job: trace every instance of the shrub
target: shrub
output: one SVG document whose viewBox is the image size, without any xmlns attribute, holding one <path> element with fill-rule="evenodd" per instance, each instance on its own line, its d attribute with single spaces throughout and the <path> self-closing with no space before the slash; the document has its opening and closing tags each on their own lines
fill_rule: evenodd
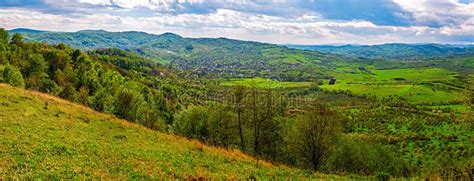
<svg viewBox="0 0 474 181">
<path fill-rule="evenodd" d="M 25 82 L 21 73 L 18 69 L 10 65 L 6 65 L 3 72 L 3 80 L 4 82 L 16 87 L 19 87 L 24 88 L 25 86 Z"/>
</svg>

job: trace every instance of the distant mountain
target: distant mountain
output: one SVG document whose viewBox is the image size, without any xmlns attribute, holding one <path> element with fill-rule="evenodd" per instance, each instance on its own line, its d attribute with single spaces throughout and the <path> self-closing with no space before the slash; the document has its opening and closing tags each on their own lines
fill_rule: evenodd
<svg viewBox="0 0 474 181">
<path fill-rule="evenodd" d="M 457 56 L 470 55 L 474 55 L 474 46 L 470 45 L 452 45 L 430 44 L 403 44 L 393 43 L 393 44 L 371 45 L 373 46 L 365 45 L 344 45 L 340 46 L 324 45 L 285 45 L 290 48 L 318 51 L 321 52 L 339 54 L 348 56 L 352 56 L 364 58 L 385 59 L 409 60 L 430 59 Z"/>
<path fill-rule="evenodd" d="M 31 29 L 23 28 L 19 28 L 15 29 L 9 30 L 10 33 L 31 33 L 33 34 L 45 32 L 45 31 Z"/>
</svg>

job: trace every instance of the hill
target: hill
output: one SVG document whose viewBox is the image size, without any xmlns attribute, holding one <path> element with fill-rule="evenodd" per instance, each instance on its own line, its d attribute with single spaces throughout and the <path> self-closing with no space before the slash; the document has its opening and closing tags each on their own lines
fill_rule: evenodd
<svg viewBox="0 0 474 181">
<path fill-rule="evenodd" d="M 17 28 L 15 29 L 9 30 L 10 33 L 30 33 L 32 34 L 46 32 L 44 31 L 39 30 L 24 28 Z"/>
<path fill-rule="evenodd" d="M 381 59 L 386 60 L 386 59 L 399 60 L 409 60 L 432 59 L 436 59 L 456 56 L 469 55 L 474 55 L 474 48 L 471 46 L 447 45 L 435 44 L 406 44 L 392 43 L 394 44 L 368 45 L 344 45 L 340 46 L 320 45 L 287 45 L 287 47 L 299 49 L 310 50 L 328 53 L 333 53 L 347 56 L 351 56 L 365 58 Z"/>
<path fill-rule="evenodd" d="M 139 50 L 111 48 L 83 51 L 69 47 L 63 43 L 52 45 L 36 42 L 24 42 L 21 35 L 15 34 L 9 42 L 8 33 L 0 31 L 0 62 L 1 82 L 31 90 L 39 91 L 87 106 L 99 112 L 108 113 L 154 130 L 171 133 L 217 147 L 240 150 L 244 153 L 272 162 L 285 164 L 295 168 L 310 169 L 320 172 L 345 175 L 349 173 L 360 175 L 382 177 L 417 177 L 468 178 L 472 173 L 472 111 L 473 99 L 472 77 L 473 57 L 426 61 L 337 60 L 321 60 L 317 52 L 294 50 L 273 45 L 225 39 L 200 39 L 201 44 L 193 44 L 186 50 L 181 49 L 188 40 L 172 34 L 165 34 L 168 41 L 162 42 L 160 51 L 168 51 L 166 60 L 175 63 L 181 61 L 190 68 L 188 72 L 169 68 L 130 52 Z M 85 149 L 88 155 L 100 155 L 93 158 L 113 158 L 91 166 L 85 160 L 75 165 L 74 170 L 108 169 L 107 173 L 124 177 L 134 173 L 137 159 L 148 165 L 154 165 L 157 155 L 148 141 L 169 144 L 151 136 L 137 144 L 132 144 L 132 153 L 124 147 L 105 147 L 124 158 L 99 152 L 87 152 L 88 144 Z M 224 171 L 241 173 L 241 178 L 263 175 L 298 177 L 305 173 L 285 174 L 275 170 L 263 171 L 245 170 L 238 164 L 233 168 L 227 168 L 216 159 L 206 157 L 207 152 L 197 156 L 188 152 L 187 156 L 177 151 L 178 156 L 166 157 L 166 173 L 172 173 L 178 177 L 194 176 L 210 168 L 212 174 Z M 208 76 L 196 76 L 200 69 L 225 61 L 243 63 L 236 67 L 225 66 L 220 68 L 226 71 L 240 70 L 253 62 L 261 63 L 265 56 L 272 64 L 267 65 L 269 76 L 284 73 L 295 81 L 279 81 L 262 77 L 241 79 L 230 79 Z M 48 133 L 40 136 L 52 141 L 53 145 L 35 152 L 50 151 L 57 144 L 61 144 L 59 150 L 71 150 L 70 145 L 88 143 L 83 139 L 67 145 L 54 141 L 56 137 L 62 138 L 64 134 L 51 133 L 56 127 L 68 129 L 80 136 L 90 133 L 81 129 L 71 130 L 70 122 L 59 122 L 54 128 L 36 129 L 18 123 L 20 133 L 6 133 L 1 135 L 18 135 L 26 141 L 35 137 L 28 134 L 20 134 L 22 130 L 39 133 L 44 129 Z M 31 103 L 18 92 L 19 97 L 8 98 L 5 106 L 16 104 L 23 105 L 3 111 L 11 119 L 23 116 L 42 117 L 42 111 L 50 110 L 51 102 Z M 120 140 L 135 138 L 124 129 L 124 133 L 113 130 L 114 126 L 109 126 L 111 131 L 105 134 L 100 124 L 93 125 L 94 135 L 84 138 L 116 144 L 123 143 L 101 137 L 112 134 Z M 87 124 L 94 123 L 94 117 L 89 118 L 76 110 L 65 107 L 69 110 L 55 109 L 52 119 L 58 119 L 81 120 Z M 25 155 L 29 158 L 35 157 L 21 150 L 35 150 L 29 147 L 18 149 L 18 141 L 8 141 L 3 144 L 5 148 L 17 148 L 20 152 L 7 152 L 8 158 Z M 331 82 L 323 79 L 301 81 L 302 76 L 331 76 Z M 23 159 L 13 166 L 4 168 L 20 169 L 29 164 L 31 159 Z M 38 164 L 26 167 L 41 176 L 56 172 L 33 168 Z M 48 164 L 58 166 L 63 173 L 55 175 L 69 175 L 63 168 L 65 164 Z M 68 152 L 67 160 L 82 159 Z M 289 68 L 297 70 L 297 74 L 281 71 Z M 101 166 L 105 162 L 116 167 Z M 124 164 L 128 170 L 120 172 Z M 263 70 L 257 67 L 245 70 Z M 152 166 L 150 173 L 157 173 Z M 7 93 L 19 91 L 7 89 Z M 208 165 L 219 165 L 218 169 Z"/>
<path fill-rule="evenodd" d="M 313 46 L 291 45 L 284 46 L 248 41 L 235 40 L 224 38 L 187 38 L 171 33 L 166 33 L 158 35 L 135 31 L 119 32 L 110 32 L 102 30 L 84 30 L 76 32 L 43 32 L 37 33 L 21 32 L 29 42 L 45 42 L 51 44 L 63 43 L 79 49 L 88 51 L 105 48 L 119 48 L 129 51 L 185 73 L 184 77 L 190 78 L 195 77 L 244 78 L 260 77 L 288 81 L 311 81 L 331 78 L 338 74 L 338 68 L 356 68 L 369 65 L 376 65 L 381 67 L 400 68 L 415 68 L 427 66 L 434 66 L 442 68 L 452 67 L 451 70 L 459 70 L 461 66 L 453 65 L 452 59 L 474 55 L 474 48 L 470 46 L 427 44 L 388 44 L 369 46 L 348 45 L 342 46 Z M 404 67 L 399 66 L 402 61 Z"/>
<path fill-rule="evenodd" d="M 180 178 L 214 178 L 218 179 L 264 177 L 309 177 L 308 173 L 299 170 L 276 165 L 263 161 L 258 162 L 253 158 L 238 151 L 228 150 L 203 145 L 199 142 L 157 132 L 112 116 L 96 112 L 86 107 L 68 102 L 45 94 L 29 91 L 0 84 L 0 134 L 2 138 L 0 142 L 0 175 L 22 178 L 30 177 L 39 178 L 59 178 L 66 179 L 86 177 L 99 178 L 136 178 L 157 177 Z M 327 175 L 313 174 L 312 177 L 331 178 Z"/>
<path fill-rule="evenodd" d="M 23 33 L 26 41 L 35 42 L 45 42 L 51 44 L 55 44 L 64 43 L 75 48 L 79 48 L 83 50 L 90 50 L 102 48 L 118 48 L 127 50 L 161 63 L 178 69 L 184 71 L 191 71 L 193 75 L 216 75 L 222 77 L 251 77 L 260 76 L 269 78 L 273 77 L 286 80 L 295 79 L 302 79 L 327 77 L 331 67 L 334 67 L 336 61 L 350 58 L 312 51 L 308 51 L 292 49 L 276 45 L 256 42 L 235 40 L 224 38 L 184 38 L 178 35 L 170 33 L 155 35 L 142 32 L 128 31 L 130 32 L 109 32 L 101 30 L 85 30 L 76 32 L 54 32 L 32 33 Z"/>
</svg>

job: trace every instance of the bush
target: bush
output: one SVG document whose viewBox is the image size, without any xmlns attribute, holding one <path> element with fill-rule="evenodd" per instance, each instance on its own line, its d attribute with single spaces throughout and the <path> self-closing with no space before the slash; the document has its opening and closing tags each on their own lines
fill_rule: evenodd
<svg viewBox="0 0 474 181">
<path fill-rule="evenodd" d="M 390 178 L 389 174 L 388 174 L 384 172 L 378 172 L 376 175 L 376 180 L 379 181 L 388 181 Z"/>
<path fill-rule="evenodd" d="M 367 175 L 376 175 L 377 179 L 378 179 L 384 175 L 399 176 L 405 176 L 409 170 L 403 159 L 397 156 L 395 151 L 388 146 L 385 146 L 381 144 L 375 144 L 365 141 L 353 140 L 345 138 L 340 140 L 336 149 L 331 155 L 325 168 L 327 170 L 345 173 L 353 173 Z"/>
<path fill-rule="evenodd" d="M 25 86 L 25 82 L 21 73 L 18 69 L 10 65 L 6 65 L 3 72 L 3 80 L 4 82 L 16 87 L 19 87 L 24 88 Z"/>
<path fill-rule="evenodd" d="M 206 108 L 198 106 L 192 106 L 177 114 L 175 122 L 173 124 L 173 128 L 175 133 L 185 136 L 189 138 L 196 138 L 202 140 L 207 140 L 209 136 L 208 123 L 209 116 Z"/>
</svg>

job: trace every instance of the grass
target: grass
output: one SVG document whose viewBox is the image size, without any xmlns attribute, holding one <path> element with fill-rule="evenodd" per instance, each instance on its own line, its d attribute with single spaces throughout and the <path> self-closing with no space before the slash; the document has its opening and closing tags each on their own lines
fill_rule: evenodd
<svg viewBox="0 0 474 181">
<path fill-rule="evenodd" d="M 159 58 L 154 58 L 156 59 L 151 59 L 154 61 L 162 65 L 166 65 L 164 66 L 170 65 L 171 62 L 168 60 L 163 59 Z"/>
<path fill-rule="evenodd" d="M 380 70 L 371 70 L 370 67 L 368 72 L 367 72 L 347 67 L 342 67 L 344 68 L 339 68 L 337 72 L 336 71 L 335 76 L 340 82 L 361 83 L 369 83 L 367 82 L 376 83 L 406 83 L 408 82 L 413 83 L 431 81 L 441 81 L 452 80 L 456 74 L 444 69 L 439 68 L 415 69 L 402 69 Z M 400 81 L 394 80 L 397 78 L 402 78 L 406 80 Z"/>
<path fill-rule="evenodd" d="M 467 105 L 458 104 L 456 105 L 450 105 L 432 106 L 419 106 L 419 108 L 430 110 L 451 110 L 456 112 L 457 113 L 466 113 L 470 111 L 469 107 L 465 106 Z"/>
<path fill-rule="evenodd" d="M 224 82 L 220 85 L 227 86 L 241 86 L 250 87 L 254 86 L 258 88 L 290 88 L 303 87 L 307 87 L 311 86 L 311 82 L 282 82 L 274 80 L 256 77 L 257 78 L 254 78 L 232 79 Z"/>
<path fill-rule="evenodd" d="M 157 132 L 112 116 L 96 112 L 86 107 L 75 104 L 44 94 L 24 90 L 0 84 L 0 138 L 0 175 L 23 179 L 31 177 L 36 178 L 56 179 L 87 178 L 126 178 L 130 179 L 143 178 L 184 178 L 245 179 L 254 177 L 259 178 L 301 178 L 306 177 L 330 179 L 340 178 L 333 175 L 326 175 L 304 171 L 262 161 L 257 165 L 255 159 L 238 151 L 206 146 L 199 142 Z"/>
<path fill-rule="evenodd" d="M 379 99 L 392 97 L 403 98 L 409 103 L 418 104 L 424 104 L 455 101 L 459 101 L 460 97 L 457 91 L 432 87 L 429 83 L 438 82 L 446 82 L 453 81 L 456 74 L 444 69 L 438 68 L 416 69 L 403 69 L 381 70 L 372 70 L 369 67 L 367 71 L 358 70 L 347 67 L 342 68 L 339 68 L 335 74 L 337 81 L 335 85 L 322 85 L 321 88 L 328 90 L 347 90 L 354 94 L 363 95 L 374 95 Z"/>
<path fill-rule="evenodd" d="M 456 92 L 449 91 L 445 90 L 439 90 L 433 89 L 425 85 L 421 85 L 391 84 L 381 85 L 349 84 L 339 83 L 341 84 L 329 85 L 322 85 L 321 88 L 328 90 L 345 90 L 349 91 L 354 94 L 361 95 L 374 95 L 378 99 L 394 97 L 392 98 L 401 98 L 405 99 L 408 103 L 419 104 L 429 103 L 434 102 L 441 102 L 458 101 L 459 97 Z"/>
</svg>

